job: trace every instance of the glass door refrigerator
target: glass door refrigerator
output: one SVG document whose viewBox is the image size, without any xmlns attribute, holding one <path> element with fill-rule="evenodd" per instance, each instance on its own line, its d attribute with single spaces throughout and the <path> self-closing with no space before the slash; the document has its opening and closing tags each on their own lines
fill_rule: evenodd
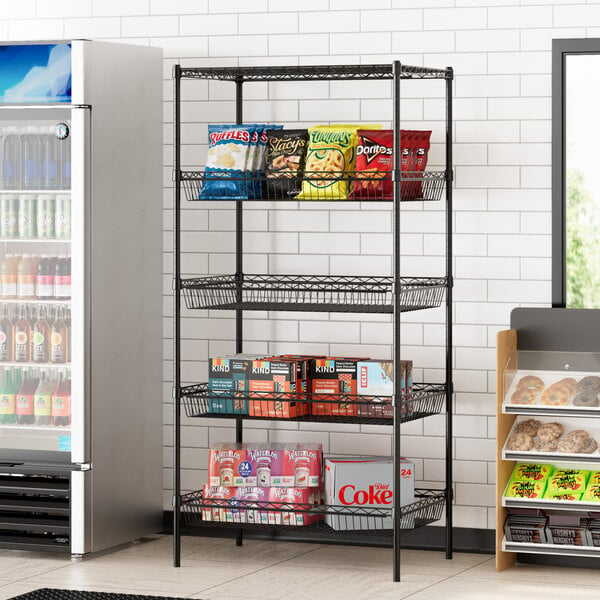
<svg viewBox="0 0 600 600">
<path fill-rule="evenodd" d="M 162 54 L 159 49 L 80 40 L 0 45 L 0 548 L 45 549 L 80 555 L 110 547 L 162 530 Z"/>
</svg>

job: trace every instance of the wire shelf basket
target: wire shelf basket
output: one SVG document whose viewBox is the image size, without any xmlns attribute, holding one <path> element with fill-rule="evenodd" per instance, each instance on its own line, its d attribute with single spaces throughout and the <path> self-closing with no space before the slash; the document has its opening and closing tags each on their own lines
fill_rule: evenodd
<svg viewBox="0 0 600 600">
<path fill-rule="evenodd" d="M 181 508 L 184 521 L 189 527 L 217 527 L 287 531 L 300 528 L 303 533 L 309 530 L 315 533 L 345 535 L 372 535 L 391 536 L 393 531 L 392 508 L 334 505 L 309 505 L 305 503 L 250 501 L 233 498 L 227 499 L 204 499 L 201 490 L 181 495 Z M 441 517 L 445 503 L 446 495 L 445 490 L 415 489 L 415 502 L 402 507 L 400 519 L 402 531 L 411 531 L 438 521 Z"/>
<path fill-rule="evenodd" d="M 361 396 L 345 394 L 306 394 L 299 398 L 289 393 L 263 392 L 237 392 L 209 391 L 208 383 L 201 383 L 180 388 L 180 397 L 188 417 L 228 418 L 237 418 L 243 415 L 244 419 L 255 420 L 287 419 L 297 421 L 367 424 L 392 424 L 394 415 L 393 396 Z M 401 422 L 413 421 L 442 412 L 446 396 L 446 388 L 445 384 L 415 383 L 411 392 L 401 397 Z"/>
<path fill-rule="evenodd" d="M 180 171 L 180 178 L 186 199 L 190 201 L 264 200 L 273 201 L 393 201 L 393 195 L 391 177 L 390 173 L 340 173 L 306 172 L 301 176 L 273 179 L 257 176 L 254 172 L 230 171 L 197 171 Z M 442 199 L 446 183 L 446 171 L 426 171 L 424 172 L 402 172 L 401 191 L 401 201 L 438 201 Z M 304 181 L 309 181 L 311 185 L 303 186 Z"/>
<path fill-rule="evenodd" d="M 207 309 L 282 310 L 324 312 L 366 312 L 393 313 L 393 277 L 289 275 L 277 274 L 244 274 L 242 280 L 237 280 L 235 275 L 208 276 L 181 280 L 180 283 L 187 309 Z M 441 306 L 447 284 L 447 278 L 400 278 L 400 293 L 396 299 L 396 310 L 406 312 Z"/>
</svg>

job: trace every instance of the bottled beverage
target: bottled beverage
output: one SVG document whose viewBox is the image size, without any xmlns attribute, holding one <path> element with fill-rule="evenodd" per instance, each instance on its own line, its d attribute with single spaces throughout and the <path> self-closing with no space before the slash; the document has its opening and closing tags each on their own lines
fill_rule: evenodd
<svg viewBox="0 0 600 600">
<path fill-rule="evenodd" d="M 71 235 L 71 197 L 67 194 L 61 194 L 56 196 L 55 205 L 55 237 L 61 239 L 70 239 Z"/>
<path fill-rule="evenodd" d="M 71 308 L 66 306 L 65 311 L 65 320 L 69 334 L 68 336 L 67 355 L 70 361 L 72 356 L 71 349 Z"/>
<path fill-rule="evenodd" d="M 60 151 L 61 175 L 61 181 L 60 188 L 64 190 L 71 190 L 71 140 L 70 136 L 59 142 L 61 153 Z"/>
<path fill-rule="evenodd" d="M 7 304 L 3 304 L 0 319 L 0 362 L 10 362 L 13 358 L 13 346 L 14 326 L 12 321 L 9 317 Z"/>
<path fill-rule="evenodd" d="M 49 379 L 47 370 L 42 369 L 39 382 L 34 394 L 34 421 L 36 425 L 50 425 L 52 422 L 52 398 L 53 390 Z"/>
<path fill-rule="evenodd" d="M 32 362 L 44 363 L 48 362 L 49 358 L 50 329 L 47 320 L 46 307 L 42 305 L 38 307 L 37 319 L 32 328 Z"/>
<path fill-rule="evenodd" d="M 54 296 L 58 299 L 66 299 L 71 297 L 71 258 L 65 255 L 60 255 L 57 260 L 55 266 L 55 287 Z"/>
<path fill-rule="evenodd" d="M 20 189 L 21 177 L 21 140 L 18 134 L 16 126 L 9 126 L 3 130 L 2 149 L 2 185 L 3 189 L 12 190 L 16 190 Z"/>
<path fill-rule="evenodd" d="M 14 327 L 14 360 L 17 362 L 31 362 L 31 326 L 28 319 L 27 311 L 27 307 L 20 303 L 17 307 L 16 321 Z"/>
<path fill-rule="evenodd" d="M 37 204 L 35 196 L 30 194 L 24 194 L 19 196 L 18 211 L 18 237 L 25 239 L 36 238 L 36 221 L 37 223 L 36 210 Z"/>
<path fill-rule="evenodd" d="M 49 299 L 53 297 L 54 291 L 54 273 L 51 269 L 50 257 L 46 255 L 43 255 L 37 265 L 35 285 L 35 293 L 37 298 L 44 299 Z"/>
<path fill-rule="evenodd" d="M 36 389 L 38 384 L 38 380 L 35 376 L 33 369 L 30 369 L 24 373 L 22 381 L 16 396 L 16 407 L 17 423 L 21 425 L 29 425 L 34 423 L 34 398 Z"/>
<path fill-rule="evenodd" d="M 38 128 L 34 126 L 27 126 L 25 130 L 22 143 L 22 152 L 24 168 L 23 175 L 23 189 L 33 189 L 37 190 L 41 188 L 41 145 L 40 138 L 38 134 Z"/>
<path fill-rule="evenodd" d="M 0 234 L 2 237 L 11 238 L 17 237 L 18 233 L 18 216 L 19 200 L 17 195 L 13 194 L 2 194 L 0 201 Z"/>
<path fill-rule="evenodd" d="M 41 128 L 42 154 L 42 189 L 57 189 L 59 186 L 60 175 L 59 171 L 60 163 L 60 150 L 56 136 L 54 126 Z"/>
<path fill-rule="evenodd" d="M 37 220 L 36 233 L 38 238 L 55 238 L 55 196 L 44 194 L 38 196 L 37 203 L 36 222 Z"/>
<path fill-rule="evenodd" d="M 56 426 L 68 426 L 70 423 L 70 411 L 71 389 L 71 384 L 70 379 L 67 378 L 66 371 L 60 371 L 58 383 L 52 397 L 52 412 L 53 424 Z"/>
<path fill-rule="evenodd" d="M 19 261 L 17 271 L 17 297 L 27 299 L 35 297 L 35 273 L 33 269 L 33 263 L 29 254 L 24 254 Z"/>
<path fill-rule="evenodd" d="M 4 369 L 4 380 L 2 385 L 0 388 L 0 424 L 11 424 L 16 422 L 16 393 L 13 378 L 13 369 Z"/>
<path fill-rule="evenodd" d="M 2 281 L 2 297 L 6 299 L 13 299 L 17 297 L 17 259 L 15 255 L 11 254 L 6 254 L 0 266 L 0 277 Z"/>
<path fill-rule="evenodd" d="M 68 361 L 68 329 L 64 317 L 64 311 L 63 307 L 59 306 L 56 309 L 55 319 L 51 327 L 51 332 L 50 361 L 54 363 L 63 363 Z"/>
</svg>

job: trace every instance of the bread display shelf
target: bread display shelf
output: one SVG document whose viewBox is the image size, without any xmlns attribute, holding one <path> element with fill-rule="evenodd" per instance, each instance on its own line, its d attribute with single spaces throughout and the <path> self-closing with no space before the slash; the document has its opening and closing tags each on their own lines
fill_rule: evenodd
<svg viewBox="0 0 600 600">
<path fill-rule="evenodd" d="M 540 544 L 516 542 L 509 542 L 503 539 L 502 544 L 502 550 L 508 552 L 539 554 L 571 556 L 600 558 L 600 547 L 588 546 L 563 545 L 551 544 Z"/>
<path fill-rule="evenodd" d="M 596 502 L 589 502 L 562 500 L 521 498 L 503 497 L 502 502 L 502 506 L 508 508 L 527 508 L 543 510 L 555 510 L 586 513 L 589 512 L 600 512 L 600 503 Z"/>
<path fill-rule="evenodd" d="M 600 450 L 598 449 L 591 453 L 575 452 L 562 452 L 558 451 L 552 452 L 538 451 L 533 448 L 529 450 L 524 449 L 508 449 L 510 441 L 517 432 L 519 424 L 529 420 L 529 416 L 519 415 L 515 420 L 507 436 L 502 451 L 502 460 L 538 463 L 544 462 L 557 463 L 581 463 L 600 464 Z M 573 431 L 584 430 L 597 442 L 600 438 L 600 421 L 597 422 L 582 418 L 569 418 L 569 420 L 559 421 L 549 418 L 539 418 L 538 421 L 542 424 L 558 422 L 563 426 L 564 430 L 559 440 Z"/>
</svg>

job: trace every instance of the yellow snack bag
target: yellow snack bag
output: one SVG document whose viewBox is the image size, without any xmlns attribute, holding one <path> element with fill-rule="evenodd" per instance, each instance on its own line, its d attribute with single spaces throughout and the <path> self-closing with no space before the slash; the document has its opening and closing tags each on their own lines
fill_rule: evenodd
<svg viewBox="0 0 600 600">
<path fill-rule="evenodd" d="M 306 158 L 305 173 L 301 192 L 296 198 L 302 200 L 340 200 L 347 199 L 351 188 L 348 178 L 354 175 L 356 155 L 357 133 L 358 129 L 380 129 L 382 124 L 334 124 L 332 125 L 320 125 L 309 129 L 309 141 Z"/>
</svg>

